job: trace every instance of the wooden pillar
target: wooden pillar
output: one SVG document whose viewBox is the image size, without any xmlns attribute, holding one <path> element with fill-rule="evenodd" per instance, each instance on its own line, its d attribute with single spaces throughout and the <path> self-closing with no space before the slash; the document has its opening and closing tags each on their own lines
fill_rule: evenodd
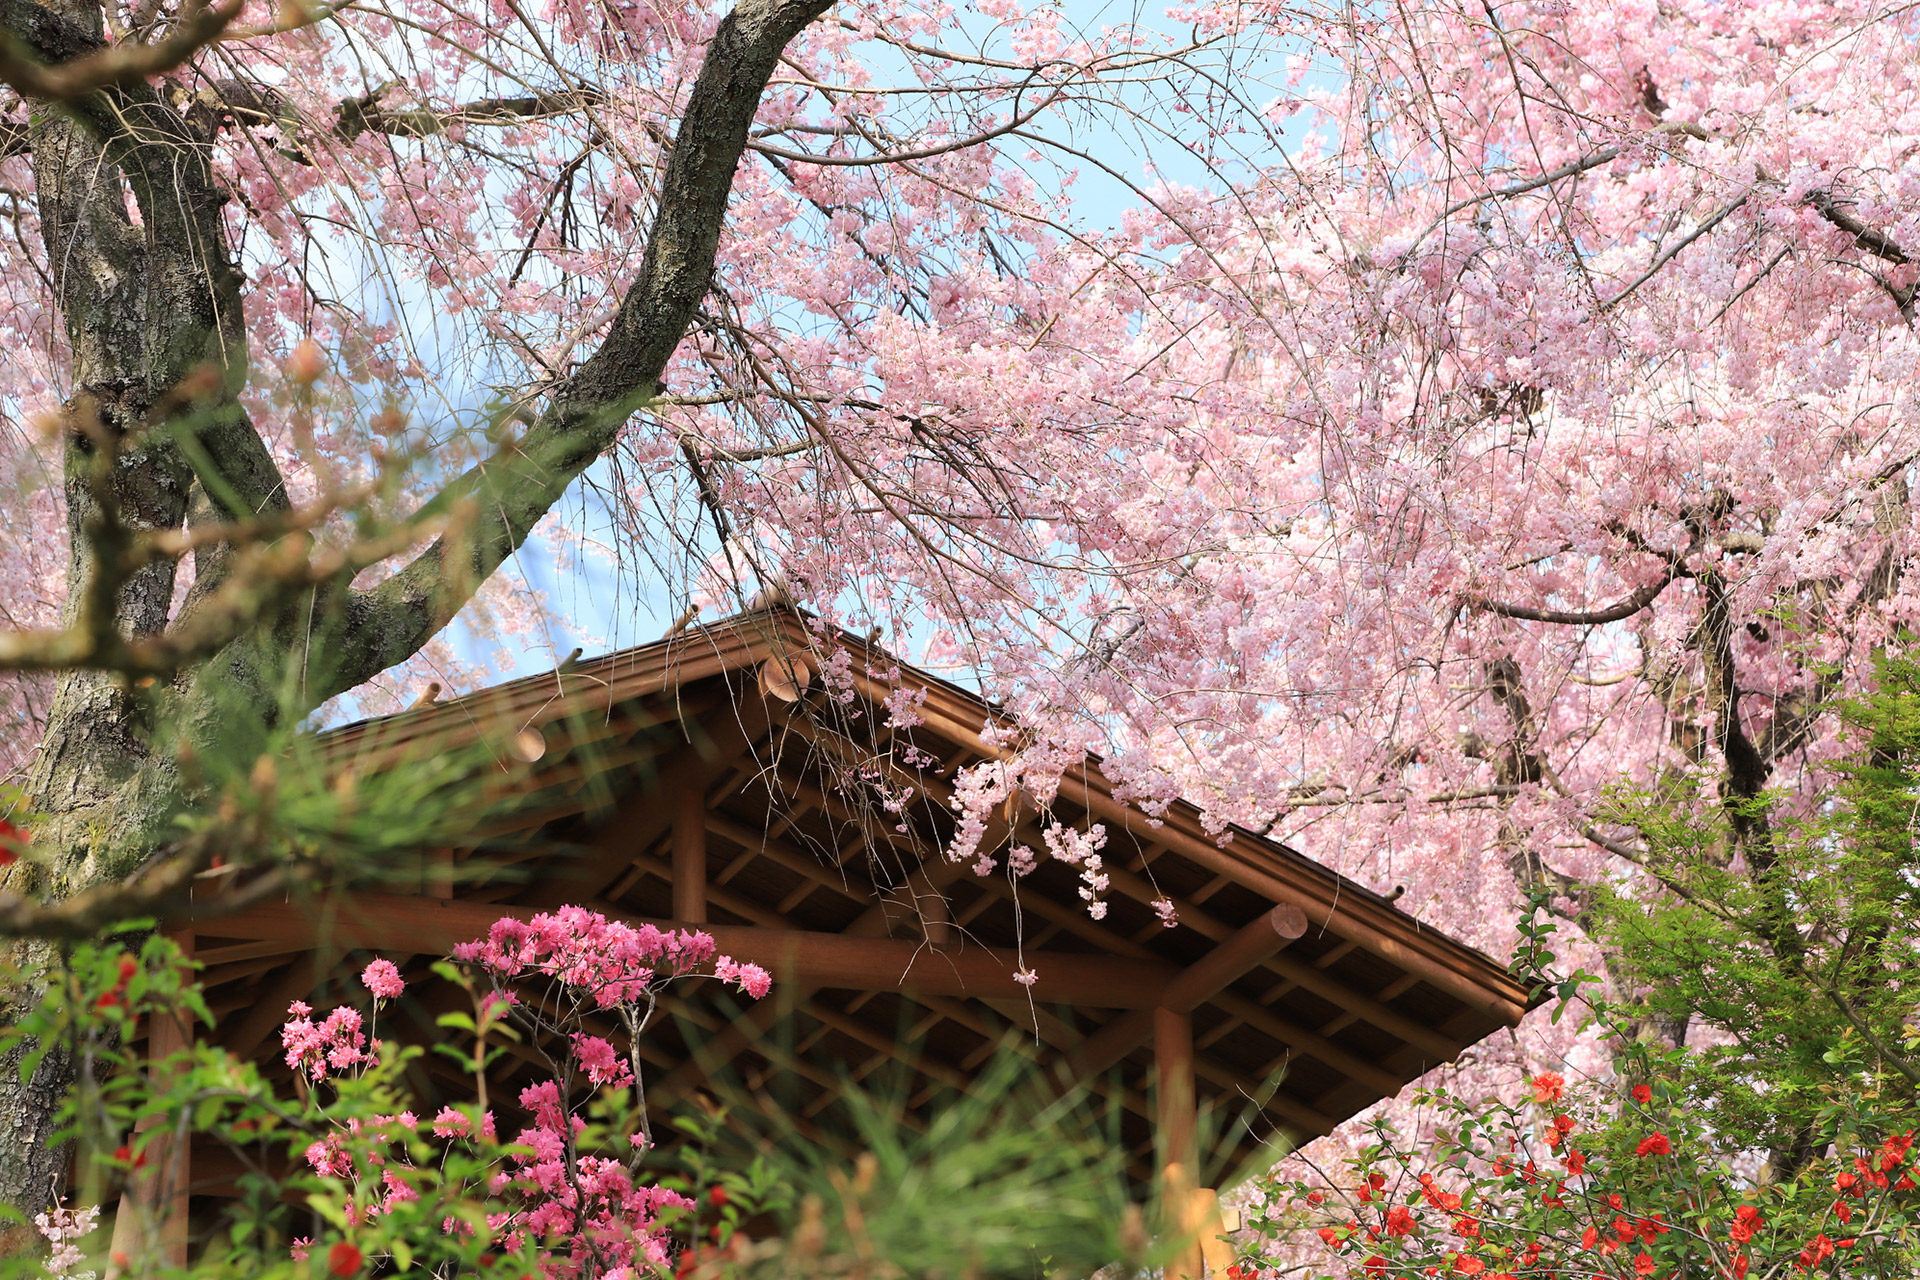
<svg viewBox="0 0 1920 1280">
<path fill-rule="evenodd" d="M 674 920 L 685 923 L 705 923 L 707 919 L 706 805 L 704 788 L 688 786 L 670 801 L 674 806 L 672 825 L 672 900 Z"/>
<path fill-rule="evenodd" d="M 451 900 L 453 896 L 455 864 L 455 853 L 449 846 L 428 851 L 424 859 L 422 892 L 424 896 L 442 900 Z"/>
<path fill-rule="evenodd" d="M 1154 1052 L 1157 1080 L 1156 1120 L 1161 1157 L 1167 1170 L 1178 1167 L 1190 1178 L 1196 1167 L 1196 1109 L 1192 1023 L 1188 1013 L 1159 1006 L 1152 1011 Z"/>
<path fill-rule="evenodd" d="M 115 1219 L 110 1254 L 126 1257 L 138 1271 L 145 1272 L 142 1256 L 169 1268 L 186 1267 L 189 1237 L 189 1199 L 192 1175 L 190 1141 L 175 1139 L 180 1136 L 144 1121 L 129 1145 L 141 1151 L 145 1163 L 129 1173 Z M 168 1058 L 186 1052 L 192 1045 L 191 1015 L 184 1009 L 159 1011 L 151 1015 L 147 1032 L 148 1070 L 155 1089 L 167 1084 Z M 191 930 L 171 934 L 185 955 L 192 956 L 194 940 Z"/>
<path fill-rule="evenodd" d="M 1163 1006 L 1152 1009 L 1153 1039 L 1156 1070 L 1156 1120 L 1161 1157 L 1164 1230 L 1179 1246 L 1165 1269 L 1166 1280 L 1201 1280 L 1209 1275 L 1221 1276 L 1233 1260 L 1231 1248 L 1220 1238 L 1225 1229 L 1216 1191 L 1199 1186 L 1198 1122 L 1191 1012 Z"/>
</svg>

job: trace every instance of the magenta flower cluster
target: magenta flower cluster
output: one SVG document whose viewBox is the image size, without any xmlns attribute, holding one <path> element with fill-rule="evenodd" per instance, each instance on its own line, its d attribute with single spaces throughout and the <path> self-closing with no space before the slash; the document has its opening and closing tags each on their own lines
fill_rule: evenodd
<svg viewBox="0 0 1920 1280">
<path fill-rule="evenodd" d="M 701 931 L 661 930 L 649 925 L 629 925 L 574 905 L 524 921 L 505 917 L 494 924 L 485 939 L 456 946 L 454 959 L 476 964 L 507 980 L 542 973 L 585 993 L 601 1008 L 643 1000 L 668 979 L 695 974 L 711 962 L 713 975 L 757 999 L 765 995 L 772 982 L 765 969 L 718 954 L 713 937 Z"/>
<path fill-rule="evenodd" d="M 658 1218 L 667 1209 L 693 1207 L 683 1195 L 636 1180 L 634 1162 L 580 1151 L 585 1097 L 571 1094 L 634 1085 L 634 1063 L 604 1037 L 576 1030 L 568 1034 L 573 1071 L 525 1087 L 517 1100 L 530 1119 L 477 1190 L 491 1199 L 488 1227 L 509 1250 L 532 1243 L 542 1250 L 543 1280 L 572 1280 L 589 1275 L 628 1280 L 668 1264 L 667 1235 Z M 483 969 L 497 986 L 482 1003 L 515 1003 L 505 984 L 544 978 L 567 989 L 574 1012 L 648 1003 L 672 978 L 710 975 L 758 999 L 772 982 L 765 969 L 720 955 L 710 934 L 628 925 L 576 906 L 526 919 L 496 921 L 486 938 L 455 947 L 454 959 Z M 420 1196 L 406 1150 L 425 1135 L 442 1142 L 497 1141 L 491 1111 L 474 1118 L 450 1106 L 426 1122 L 410 1112 L 345 1124 L 340 1131 L 311 1144 L 305 1153 L 308 1165 L 323 1176 L 378 1183 L 379 1193 L 349 1214 L 370 1220 Z M 295 1001 L 281 1033 L 287 1064 L 314 1082 L 375 1063 L 381 1047 L 358 1010 L 341 1006 L 316 1022 L 311 1006 Z M 361 981 L 377 1003 L 402 996 L 406 984 L 392 962 L 376 959 L 361 972 Z M 471 1224 L 450 1216 L 443 1226 L 449 1232 L 471 1232 Z M 649 1144 L 638 1132 L 628 1139 L 631 1157 Z M 376 1151 L 356 1153 L 371 1138 Z"/>
</svg>

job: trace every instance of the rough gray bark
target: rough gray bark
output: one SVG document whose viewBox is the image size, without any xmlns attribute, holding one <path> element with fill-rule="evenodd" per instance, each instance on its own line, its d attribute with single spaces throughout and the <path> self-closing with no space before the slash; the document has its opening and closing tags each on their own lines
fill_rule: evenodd
<svg viewBox="0 0 1920 1280">
<path fill-rule="evenodd" d="M 191 801 L 171 755 L 154 750 L 157 724 L 184 726 L 189 737 L 230 744 L 264 736 L 295 654 L 295 636 L 338 659 L 303 682 L 290 706 L 301 712 L 407 658 L 444 626 L 658 387 L 665 366 L 708 286 L 732 181 L 764 88 L 782 50 L 831 0 L 745 0 L 719 26 L 672 146 L 641 269 L 603 343 L 570 379 L 549 390 L 546 409 L 524 436 L 438 494 L 429 508 L 477 512 L 458 537 L 444 537 L 378 589 L 353 594 L 342 580 L 324 586 L 304 613 L 274 617 L 166 685 L 143 689 L 105 671 L 69 671 L 60 678 L 28 789 L 41 818 L 35 844 L 54 855 L 46 883 L 24 884 L 24 863 L 0 873 L 0 886 L 57 898 L 120 879 L 157 852 L 170 815 Z M 53 281 L 72 356 L 68 410 L 77 427 L 66 442 L 69 622 L 80 617 L 100 583 L 102 529 L 165 530 L 286 509 L 285 486 L 261 438 L 234 400 L 249 371 L 239 275 L 220 211 L 228 196 L 212 180 L 206 135 L 146 84 L 135 82 L 35 112 L 29 148 Z M 31 1215 L 59 1193 L 65 1156 L 45 1143 L 52 1105 L 71 1082 L 71 1063 L 54 1054 L 24 1086 L 10 1063 L 0 1063 L 0 1198 Z M 217 549 L 198 558 L 195 591 L 173 617 L 174 566 L 153 563 L 130 575 L 100 610 L 124 636 L 156 635 L 180 626 L 219 582 L 226 565 Z M 0 24 L 49 65 L 100 52 L 103 13 L 92 0 L 0 0 Z M 157 409 L 188 375 L 209 366 L 219 373 L 191 419 L 150 432 Z M 125 213 L 129 194 L 142 214 L 139 227 Z"/>
</svg>

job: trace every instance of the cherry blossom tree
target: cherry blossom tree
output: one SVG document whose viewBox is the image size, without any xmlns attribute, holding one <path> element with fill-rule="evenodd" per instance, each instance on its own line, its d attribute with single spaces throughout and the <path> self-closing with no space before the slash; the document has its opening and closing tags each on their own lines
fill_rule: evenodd
<svg viewBox="0 0 1920 1280">
<path fill-rule="evenodd" d="M 1507 945 L 1516 886 L 1552 888 L 1576 916 L 1587 885 L 1632 872 L 1643 845 L 1605 800 L 1622 781 L 1728 814 L 1728 859 L 1765 878 L 1771 805 L 1812 804 L 1839 745 L 1828 710 L 1911 621 L 1915 200 L 1916 15 L 1880 3 L 1239 5 L 1180 7 L 1181 41 L 1134 24 L 1079 31 L 1058 8 L 985 0 L 963 11 L 905 0 L 744 0 L 726 14 L 700 5 L 421 0 L 276 8 L 0 0 L 7 33 L 5 355 L 8 715 L 37 829 L 0 909 L 14 933 L 67 936 L 159 901 L 224 848 L 178 835 L 175 816 L 204 798 L 193 762 L 268 737 L 406 662 L 453 662 L 435 637 L 464 608 L 512 635 L 544 607 L 501 569 L 591 467 L 629 560 L 700 606 L 780 592 L 971 675 L 1028 726 L 966 795 L 1049 794 L 1051 776 L 1090 745 L 1149 803 L 1187 793 L 1218 819 L 1266 827 L 1482 944 Z M 35 1122 L 67 1069 L 50 1059 L 24 1087 L 0 1069 L 0 1193 L 43 1209 L 52 1166 Z M 1104 228 L 1070 200 L 1072 175 L 1120 184 L 1132 206 Z M 1123 124 L 1190 166 L 1141 178 L 1108 144 Z"/>
</svg>

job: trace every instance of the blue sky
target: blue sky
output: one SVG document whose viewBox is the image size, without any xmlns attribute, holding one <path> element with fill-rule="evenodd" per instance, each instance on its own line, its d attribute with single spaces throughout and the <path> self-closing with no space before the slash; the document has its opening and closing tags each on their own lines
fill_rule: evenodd
<svg viewBox="0 0 1920 1280">
<path fill-rule="evenodd" d="M 544 671 L 578 645 L 592 654 L 656 639 L 665 632 L 684 604 L 684 583 L 654 572 L 634 572 L 634 562 L 645 563 L 645 554 L 628 554 L 628 569 L 617 572 L 608 556 L 583 559 L 559 555 L 549 539 L 535 538 L 502 570 L 545 597 L 553 620 L 545 637 L 530 637 L 521 653 L 509 654 L 500 678 Z M 1206 161 L 1177 141 L 1154 134 L 1134 120 L 1083 116 L 1047 124 L 1049 135 L 1143 185 L 1164 181 L 1198 186 L 1219 184 Z M 1071 190 L 1074 213 L 1090 228 L 1111 227 L 1137 200 L 1124 183 L 1091 165 L 1077 164 L 1078 177 Z M 614 525 L 595 496 L 614 486 L 612 464 L 602 461 L 568 492 L 557 512 L 569 528 L 588 539 L 610 548 Z M 1162 10 L 1118 1 L 1068 0 L 1060 6 L 1069 24 L 1086 31 L 1136 21 L 1151 25 L 1176 40 L 1190 37 L 1185 27 L 1154 17 Z M 1246 98 L 1259 107 L 1274 91 L 1255 82 L 1279 83 L 1278 55 L 1267 54 L 1251 63 Z M 1205 103 L 1195 102 L 1196 112 L 1174 120 L 1193 129 L 1189 143 L 1209 137 Z M 476 661 L 486 656 L 456 619 L 454 641 L 462 656 Z M 1245 143 L 1257 148 L 1271 147 L 1269 140 L 1243 135 Z M 1248 165 L 1226 163 L 1226 176 L 1239 177 Z M 1219 140 L 1228 147 L 1243 139 L 1227 135 Z"/>
</svg>

